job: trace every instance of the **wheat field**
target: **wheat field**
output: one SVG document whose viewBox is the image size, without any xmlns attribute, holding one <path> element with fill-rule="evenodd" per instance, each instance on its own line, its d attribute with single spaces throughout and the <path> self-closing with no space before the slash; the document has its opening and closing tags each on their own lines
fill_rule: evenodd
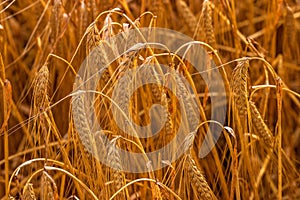
<svg viewBox="0 0 300 200">
<path fill-rule="evenodd" d="M 300 0 L 259 1 L 211 0 L 18 0 L 1 0 L 0 5 L 0 199 L 42 200 L 75 199 L 132 200 L 142 199 L 185 200 L 218 199 L 222 200 L 267 199 L 300 199 Z M 194 42 L 182 44 L 188 49 L 180 55 L 170 51 L 160 43 L 138 42 L 142 30 L 155 30 L 155 28 L 168 28 L 191 38 Z M 110 42 L 119 35 L 123 34 L 130 49 L 109 63 L 113 55 L 119 54 L 123 44 Z M 146 127 L 150 124 L 150 130 L 161 128 L 154 137 L 139 137 L 136 127 Z M 149 154 L 170 144 L 174 145 L 165 152 L 173 159 L 165 159 L 164 154 L 158 154 L 155 160 L 150 159 Z M 205 138 L 214 143 L 205 156 L 200 156 Z M 224 92 L 211 92 L 211 88 L 219 88 L 220 79 L 216 79 L 216 72 L 221 78 Z M 124 156 L 124 152 L 141 155 L 142 159 L 136 160 Z M 202 64 L 201 72 L 192 64 L 191 59 L 198 59 Z M 150 106 L 158 104 L 165 112 L 161 113 Z M 200 47 L 203 51 L 194 53 L 191 46 Z M 93 102 L 87 102 L 87 93 L 93 94 Z M 176 41 L 163 34 L 166 43 Z M 224 121 L 215 120 L 214 116 L 224 115 Z M 90 67 L 81 73 L 82 62 Z M 183 138 L 172 143 L 180 131 Z M 98 79 L 95 83 L 89 82 L 90 75 Z M 103 71 L 94 66 L 107 64 Z M 148 84 L 142 84 L 142 80 L 153 81 Z M 138 173 L 132 169 L 147 169 Z M 132 35 L 126 35 L 127 31 L 134 31 Z M 87 59 L 93 53 L 95 59 Z M 136 124 L 127 123 L 130 118 Z M 161 80 L 171 88 L 161 84 Z M 135 88 L 134 84 L 143 86 Z"/>
</svg>

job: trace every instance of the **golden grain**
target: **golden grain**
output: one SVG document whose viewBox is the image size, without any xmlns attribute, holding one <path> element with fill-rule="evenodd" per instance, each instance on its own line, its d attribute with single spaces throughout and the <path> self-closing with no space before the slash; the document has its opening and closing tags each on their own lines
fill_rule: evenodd
<svg viewBox="0 0 300 200">
<path fill-rule="evenodd" d="M 116 199 L 230 199 L 267 199 L 275 197 L 279 199 L 299 199 L 299 148 L 298 111 L 300 107 L 299 96 L 299 10 L 296 1 L 258 1 L 248 0 L 245 4 L 235 1 L 164 0 L 147 1 L 119 0 L 89 0 L 67 1 L 57 0 L 43 1 L 28 0 L 24 1 L 1 1 L 0 6 L 0 116 L 0 147 L 0 167 L 3 171 L 3 179 L 0 183 L 0 199 Z M 147 45 L 138 31 L 142 28 L 147 28 L 149 34 L 155 25 L 184 33 L 201 41 L 188 43 L 165 34 L 160 43 L 180 45 L 183 55 L 173 55 L 174 51 L 162 50 L 159 43 Z M 232 127 L 236 135 L 223 131 L 214 148 L 204 159 L 195 156 L 202 148 L 201 144 L 206 129 L 216 139 L 218 132 L 214 129 L 208 129 L 207 125 L 218 124 L 221 111 L 227 109 L 224 113 L 225 123 L 218 125 Z M 127 120 L 142 126 L 158 125 L 149 111 L 153 104 L 159 104 L 165 111 L 162 116 L 155 115 L 156 119 L 167 119 L 157 135 L 146 138 L 140 138 L 134 126 L 129 126 Z M 133 153 L 142 153 L 149 170 L 143 173 L 122 172 L 129 163 L 139 165 L 140 161 L 131 160 L 121 157 L 120 149 Z M 216 66 L 208 65 L 202 54 L 189 54 L 197 44 L 216 62 Z M 152 82 L 133 91 L 135 84 L 139 84 L 139 74 L 126 72 L 138 72 L 141 66 L 148 68 L 140 76 Z M 84 60 L 89 67 L 72 89 L 73 78 Z M 147 156 L 168 144 L 175 145 L 149 162 Z M 224 80 L 226 92 L 219 93 L 209 90 L 211 84 L 222 84 Z M 138 42 L 137 48 L 114 58 L 124 46 L 130 48 Z M 111 42 L 116 34 L 122 35 L 125 45 Z M 173 163 L 173 156 L 182 151 L 186 153 Z M 223 80 L 214 80 L 214 70 L 222 75 Z M 223 97 L 228 101 L 212 102 L 214 97 Z M 275 95 L 275 82 L 279 84 L 278 73 L 282 82 Z M 89 100 L 87 93 L 96 95 L 95 102 Z M 88 81 L 90 76 L 100 78 L 99 82 Z M 99 158 L 107 159 L 110 167 L 101 162 Z M 146 65 L 155 63 L 155 72 Z M 125 131 L 118 127 L 120 120 L 122 125 L 126 124 Z M 178 135 L 177 131 L 181 127 L 185 135 Z M 166 89 L 165 83 L 170 84 L 171 90 Z M 114 117 L 113 104 L 118 112 Z M 197 62 L 191 62 L 188 58 L 196 58 Z M 199 72 L 196 65 L 204 65 Z M 210 46 L 216 50 L 212 56 Z M 166 65 L 167 71 L 158 66 Z M 232 77 L 229 85 L 226 77 Z M 133 29 L 137 31 L 133 34 L 128 34 Z M 237 61 L 235 68 L 230 65 Z M 153 166 L 163 167 L 152 170 Z M 99 71 L 108 65 L 108 69 Z M 212 79 L 205 80 L 206 75 Z M 113 99 L 114 91 L 117 98 Z"/>
</svg>

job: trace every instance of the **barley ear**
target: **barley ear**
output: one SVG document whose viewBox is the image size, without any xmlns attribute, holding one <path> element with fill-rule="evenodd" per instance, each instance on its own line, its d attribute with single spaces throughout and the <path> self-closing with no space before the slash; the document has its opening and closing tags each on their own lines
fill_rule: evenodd
<svg viewBox="0 0 300 200">
<path fill-rule="evenodd" d="M 37 199 L 33 188 L 33 184 L 29 182 L 27 182 L 24 187 L 23 189 L 22 198 L 22 199 L 27 200 L 35 200 Z"/>
<path fill-rule="evenodd" d="M 48 102 L 48 88 L 49 76 L 49 72 L 48 68 L 46 64 L 44 64 L 38 72 L 34 82 L 35 82 L 33 94 L 34 98 L 34 108 L 36 111 L 40 109 L 40 108 L 44 108 Z"/>
<path fill-rule="evenodd" d="M 233 71 L 233 73 L 231 81 L 231 86 L 234 98 L 234 101 L 239 114 L 242 115 L 246 114 L 247 113 L 248 93 L 248 88 L 247 81 L 248 75 L 249 61 L 247 60 L 241 60 L 243 61 L 239 61 L 237 65 Z"/>
<path fill-rule="evenodd" d="M 182 17 L 182 18 L 190 30 L 190 32 L 194 34 L 196 30 L 197 24 L 197 20 L 195 16 L 192 12 L 188 6 L 185 1 L 181 0 L 176 0 L 176 7 L 179 13 Z"/>
<path fill-rule="evenodd" d="M 87 115 L 87 111 L 85 103 L 85 97 L 83 93 L 86 91 L 82 90 L 79 90 L 81 86 L 80 85 L 82 84 L 82 80 L 80 76 L 77 76 L 77 81 L 74 85 L 74 91 L 76 91 L 72 99 L 72 108 L 73 118 L 76 129 L 80 134 L 80 138 L 82 143 L 87 150 L 95 156 L 97 157 L 99 152 L 97 151 L 99 150 L 96 145 L 96 143 L 95 134 L 92 133 L 91 128 L 88 121 Z M 101 135 L 97 135 L 99 136 L 99 140 L 96 142 L 102 142 L 101 139 Z"/>
<path fill-rule="evenodd" d="M 203 3 L 202 14 L 201 12 L 203 23 L 204 29 L 206 37 L 207 43 L 213 47 L 214 48 L 216 48 L 216 43 L 214 31 L 212 17 L 212 9 L 210 5 L 210 1 L 209 0 L 205 0 Z"/>
<path fill-rule="evenodd" d="M 125 176 L 122 170 L 123 167 L 122 166 L 120 155 L 118 150 L 116 146 L 116 139 L 113 139 L 110 143 L 108 149 L 107 159 L 111 168 L 110 172 L 111 178 L 112 178 L 115 191 L 119 190 L 124 184 L 125 186 Z M 125 193 L 123 191 L 120 196 L 125 197 Z"/>
<path fill-rule="evenodd" d="M 163 26 L 164 18 L 164 9 L 163 0 L 154 0 L 149 2 L 152 2 L 151 10 L 155 16 L 157 16 L 156 24 L 160 27 Z"/>
<path fill-rule="evenodd" d="M 41 191 L 42 189 L 41 195 L 41 199 L 54 200 L 58 199 L 58 195 L 57 188 L 56 184 L 50 175 L 45 171 L 43 171 L 43 173 L 41 183 Z"/>
<path fill-rule="evenodd" d="M 208 184 L 204 175 L 203 174 L 197 167 L 194 160 L 192 158 L 190 154 L 188 154 L 187 153 L 186 158 L 184 165 L 186 171 L 191 183 L 193 187 L 196 191 L 200 196 L 200 199 L 207 200 L 216 199 L 215 195 L 214 194 Z"/>
<path fill-rule="evenodd" d="M 258 136 L 262 138 L 265 143 L 268 147 L 272 147 L 273 145 L 273 137 L 271 132 L 268 127 L 265 123 L 260 114 L 256 106 L 255 106 L 254 102 L 250 101 L 249 100 L 249 105 L 251 114 L 252 124 L 256 133 L 258 134 Z"/>
<path fill-rule="evenodd" d="M 295 34 L 297 31 L 295 29 L 295 20 L 293 10 L 288 6 L 287 5 L 285 10 L 286 12 L 284 19 L 284 41 L 286 46 L 287 44 L 287 47 L 292 48 L 294 45 L 295 38 Z"/>
<path fill-rule="evenodd" d="M 91 52 L 94 48 L 98 46 L 101 39 L 100 35 L 99 30 L 97 27 L 97 26 L 96 22 L 94 22 L 87 28 L 86 32 L 87 30 L 87 42 L 86 44 L 87 54 Z"/>
<path fill-rule="evenodd" d="M 53 7 L 51 13 L 50 21 L 51 31 L 51 42 L 54 43 L 57 41 L 59 35 L 60 29 L 60 22 L 62 18 L 62 14 L 61 10 L 62 4 L 61 0 L 54 0 L 53 3 Z"/>
</svg>

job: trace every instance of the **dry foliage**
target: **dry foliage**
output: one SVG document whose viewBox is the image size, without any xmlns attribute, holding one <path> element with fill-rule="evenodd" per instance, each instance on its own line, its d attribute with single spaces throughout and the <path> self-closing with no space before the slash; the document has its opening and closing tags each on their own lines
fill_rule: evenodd
<svg viewBox="0 0 300 200">
<path fill-rule="evenodd" d="M 291 0 L 262 1 L 194 0 L 162 0 L 148 1 L 126 0 L 30 0 L 14 1 L 2 0 L 0 7 L 0 199 L 20 199 L 24 200 L 45 199 L 173 199 L 300 199 L 300 40 L 300 2 Z M 108 66 L 96 87 L 96 99 L 93 105 L 86 104 L 82 89 L 84 83 L 78 73 L 79 68 L 85 57 L 106 40 L 117 34 L 142 27 L 164 27 L 181 32 L 201 42 L 208 53 L 205 69 L 202 73 L 207 73 L 211 79 L 210 59 L 215 62 L 225 84 L 227 94 L 210 94 L 206 83 L 184 58 L 171 56 L 167 53 L 152 47 L 127 52 Z M 168 144 L 176 136 L 180 123 L 184 124 L 185 137 L 182 148 L 187 152 L 173 163 L 158 158 L 157 162 L 167 166 L 154 171 L 148 161 L 133 164 L 148 167 L 148 173 L 136 173 L 124 172 L 123 168 L 131 162 L 120 156 L 120 149 L 145 155 Z M 197 155 L 205 136 L 213 134 L 207 124 L 219 122 L 210 121 L 211 107 L 210 95 L 226 95 L 227 103 L 226 123 L 222 127 L 222 134 L 216 145 L 206 157 L 200 159 Z M 125 131 L 115 122 L 111 98 L 116 87 L 119 87 L 119 101 L 117 106 L 138 125 L 145 126 L 151 123 L 151 117 L 166 119 L 163 127 L 155 137 L 139 138 L 125 133 L 133 129 L 124 123 Z M 149 84 L 139 88 L 130 95 L 132 89 L 128 83 L 135 82 L 137 77 L 126 74 L 127 70 L 137 69 L 146 63 L 156 66 L 153 71 L 142 72 L 145 78 L 163 76 L 164 80 L 177 83 L 176 95 L 160 85 Z M 185 84 L 178 77 L 173 80 L 161 72 L 158 64 L 168 65 L 182 75 L 192 87 L 193 93 L 187 92 Z M 102 59 L 88 60 L 89 65 L 101 65 L 109 59 L 110 53 L 100 48 L 98 52 Z M 88 119 L 92 107 L 97 113 L 96 117 L 103 130 L 95 131 Z M 194 97 L 200 112 L 194 110 L 191 104 L 185 105 L 185 110 L 179 110 L 180 103 L 176 96 L 181 96 L 185 102 Z M 162 115 L 150 109 L 152 104 L 160 104 L 168 114 Z M 111 167 L 106 166 L 95 158 L 104 155 Z M 198 130 L 191 130 L 186 125 L 187 121 Z M 132 44 L 136 40 L 134 35 L 128 38 Z M 85 74 L 98 74 L 92 69 Z M 81 84 L 72 86 L 76 78 Z M 72 93 L 73 88 L 80 88 L 79 92 Z M 112 52 L 116 51 L 116 47 L 110 46 Z M 77 130 L 85 134 L 79 136 Z M 217 102 L 223 106 L 226 102 Z M 201 124 L 196 124 L 199 117 Z M 170 153 L 177 153 L 174 148 Z M 104 148 L 99 150 L 98 144 Z"/>
</svg>

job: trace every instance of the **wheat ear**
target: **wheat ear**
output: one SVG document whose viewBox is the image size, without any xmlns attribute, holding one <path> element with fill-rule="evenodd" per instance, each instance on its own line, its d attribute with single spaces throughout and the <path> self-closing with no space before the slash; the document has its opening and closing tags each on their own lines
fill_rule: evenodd
<svg viewBox="0 0 300 200">
<path fill-rule="evenodd" d="M 44 108 L 46 104 L 48 101 L 48 87 L 49 75 L 49 71 L 47 66 L 45 63 L 38 72 L 37 76 L 35 78 L 35 84 L 33 93 L 34 99 L 34 108 L 39 110 L 40 108 Z"/>
<path fill-rule="evenodd" d="M 33 188 L 33 184 L 29 182 L 27 182 L 24 187 L 23 189 L 22 198 L 22 199 L 27 200 L 35 200 L 37 199 Z"/>
<path fill-rule="evenodd" d="M 51 42 L 55 43 L 57 40 L 59 35 L 60 27 L 60 22 L 62 18 L 62 14 L 61 10 L 62 4 L 61 0 L 54 0 L 53 3 L 53 7 L 51 13 L 50 21 L 51 31 Z"/>
<path fill-rule="evenodd" d="M 113 180 L 115 191 L 118 191 L 124 184 L 125 186 L 125 176 L 122 170 L 123 167 L 122 166 L 120 155 L 118 149 L 117 151 L 116 143 L 116 139 L 113 139 L 110 143 L 108 149 L 107 159 L 109 162 L 109 166 L 112 168 L 110 173 L 111 173 Z M 124 195 L 126 194 L 122 193 L 122 196 L 125 197 Z"/>
<path fill-rule="evenodd" d="M 88 52 L 87 53 L 87 54 L 93 50 L 93 49 L 99 45 L 101 39 L 99 29 L 98 30 L 96 22 L 93 22 L 87 29 L 87 39 L 86 48 Z"/>
<path fill-rule="evenodd" d="M 205 0 L 203 3 L 202 13 L 202 17 L 204 29 L 207 41 L 207 43 L 211 45 L 212 47 L 216 48 L 216 43 L 214 31 L 212 19 L 212 9 L 210 5 L 210 1 L 209 0 Z"/>
<path fill-rule="evenodd" d="M 256 132 L 263 140 L 268 147 L 272 147 L 273 145 L 273 137 L 271 132 L 268 127 L 265 123 L 260 114 L 257 108 L 254 103 L 255 102 L 249 101 L 249 107 L 250 109 L 252 122 L 254 129 Z"/>
<path fill-rule="evenodd" d="M 194 160 L 192 158 L 190 154 L 187 154 L 186 157 L 185 165 L 185 169 L 193 187 L 197 192 L 200 196 L 200 199 L 207 200 L 216 199 L 215 195 L 214 194 L 208 184 L 205 177 L 202 173 L 197 167 Z"/>
<path fill-rule="evenodd" d="M 154 0 L 149 2 L 153 2 L 152 3 L 151 9 L 150 9 L 157 18 L 157 20 L 155 20 L 156 24 L 156 25 L 160 27 L 164 25 L 164 18 L 165 20 L 164 11 L 164 7 L 163 0 Z"/>
<path fill-rule="evenodd" d="M 187 25 L 191 32 L 191 33 L 195 33 L 195 32 L 197 25 L 197 21 L 195 16 L 192 12 L 188 6 L 185 1 L 181 0 L 176 0 L 176 7 L 178 11 L 182 17 L 184 21 Z"/>
<path fill-rule="evenodd" d="M 232 78 L 231 81 L 231 85 L 234 97 L 235 104 L 239 114 L 243 116 L 246 112 L 247 114 L 248 93 L 248 89 L 247 82 L 248 75 L 249 61 L 247 60 L 242 60 L 244 61 L 239 61 L 233 72 Z"/>
<path fill-rule="evenodd" d="M 72 110 L 75 127 L 80 134 L 80 138 L 82 143 L 87 150 L 91 153 L 94 153 L 94 156 L 98 157 L 98 151 L 100 151 L 99 147 L 103 148 L 102 144 L 104 144 L 102 140 L 101 135 L 99 135 L 97 142 L 101 142 L 101 145 L 97 147 L 95 143 L 96 143 L 95 137 L 90 128 L 88 121 L 85 104 L 84 99 L 85 101 L 83 94 L 85 91 L 79 90 L 80 86 L 82 83 L 82 79 L 78 76 L 76 77 L 77 81 L 74 85 L 74 91 L 78 91 L 74 95 L 72 99 Z"/>
<path fill-rule="evenodd" d="M 168 108 L 169 108 L 167 96 L 165 92 L 163 92 L 161 96 L 161 103 L 163 106 L 168 112 L 166 114 L 166 118 L 167 120 L 165 126 L 165 132 L 167 143 L 167 141 L 171 141 L 171 139 L 172 139 L 174 135 L 173 130 L 174 126 L 173 128 L 172 114 L 170 113 Z"/>
<path fill-rule="evenodd" d="M 45 171 L 43 171 L 42 180 L 42 184 L 41 182 L 42 188 L 42 195 L 41 199 L 54 200 L 55 200 L 59 199 L 58 194 L 57 186 L 55 182 L 51 176 Z"/>
<path fill-rule="evenodd" d="M 286 6 L 286 14 L 284 18 L 284 41 L 289 45 L 287 46 L 293 47 L 295 37 L 295 33 L 297 32 L 295 29 L 295 20 L 293 11 L 290 6 Z"/>
</svg>

